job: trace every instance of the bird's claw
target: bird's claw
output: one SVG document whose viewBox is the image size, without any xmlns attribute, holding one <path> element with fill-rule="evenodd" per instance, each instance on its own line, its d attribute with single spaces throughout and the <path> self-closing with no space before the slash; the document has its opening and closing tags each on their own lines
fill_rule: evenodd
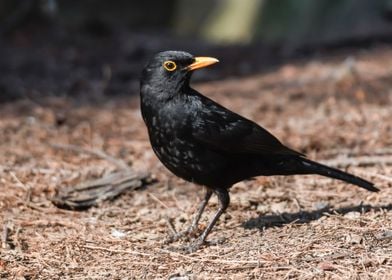
<svg viewBox="0 0 392 280">
<path fill-rule="evenodd" d="M 202 239 L 202 237 L 198 237 L 200 238 L 195 239 L 187 245 L 183 245 L 179 247 L 173 247 L 167 248 L 171 251 L 185 253 L 189 253 L 187 254 L 193 253 L 200 249 L 202 246 L 203 245 L 219 245 L 223 244 L 226 240 L 227 239 L 223 237 L 216 240 L 209 241 L 205 240 Z"/>
<path fill-rule="evenodd" d="M 190 244 L 190 245 L 186 247 L 186 251 L 189 253 L 193 253 L 197 251 L 205 242 L 201 239 L 199 238 L 197 239 Z"/>
<path fill-rule="evenodd" d="M 217 240 L 207 241 L 202 239 L 202 238 L 198 238 L 191 243 L 191 244 L 186 247 L 186 251 L 189 253 L 193 253 L 197 251 L 201 246 L 205 244 L 210 245 L 219 245 L 223 244 L 226 240 L 226 238 L 220 238 Z"/>
<path fill-rule="evenodd" d="M 191 226 L 184 231 L 178 232 L 170 235 L 164 242 L 165 244 L 169 244 L 177 241 L 185 237 L 189 237 L 188 238 L 196 232 L 196 227 L 192 226 Z"/>
<path fill-rule="evenodd" d="M 169 244 L 177 241 L 186 235 L 186 232 L 177 232 L 179 233 L 172 234 L 167 238 L 164 240 L 164 244 Z"/>
</svg>

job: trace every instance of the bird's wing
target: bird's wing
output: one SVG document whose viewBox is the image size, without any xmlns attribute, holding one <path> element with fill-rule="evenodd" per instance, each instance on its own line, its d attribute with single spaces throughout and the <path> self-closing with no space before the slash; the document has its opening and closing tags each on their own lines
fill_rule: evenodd
<svg viewBox="0 0 392 280">
<path fill-rule="evenodd" d="M 255 123 L 213 102 L 208 104 L 204 109 L 200 111 L 200 115 L 193 121 L 192 137 L 202 143 L 208 146 L 210 149 L 219 150 L 231 153 L 247 153 L 265 155 L 277 154 L 282 155 L 292 155 L 303 156 L 303 154 L 290 149 L 282 144 L 279 140 L 266 130 Z"/>
</svg>

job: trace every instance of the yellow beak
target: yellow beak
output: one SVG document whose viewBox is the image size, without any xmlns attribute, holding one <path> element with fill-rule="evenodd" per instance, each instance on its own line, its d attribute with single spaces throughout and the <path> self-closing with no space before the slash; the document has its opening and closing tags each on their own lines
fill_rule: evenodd
<svg viewBox="0 0 392 280">
<path fill-rule="evenodd" d="M 195 57 L 195 61 L 187 67 L 188 72 L 189 71 L 192 71 L 198 69 L 203 68 L 216 63 L 220 61 L 219 60 L 215 58 L 211 57 Z"/>
</svg>

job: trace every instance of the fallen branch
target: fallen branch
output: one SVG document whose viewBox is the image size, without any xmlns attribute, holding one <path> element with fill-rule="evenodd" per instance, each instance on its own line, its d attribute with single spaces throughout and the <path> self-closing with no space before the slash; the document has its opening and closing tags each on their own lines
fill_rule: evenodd
<svg viewBox="0 0 392 280">
<path fill-rule="evenodd" d="M 60 208 L 75 210 L 80 210 L 95 206 L 103 201 L 112 199 L 118 196 L 125 191 L 132 190 L 139 188 L 154 181 L 148 172 L 135 172 L 123 161 L 106 154 L 103 150 L 85 148 L 74 145 L 56 144 L 48 144 L 53 148 L 73 151 L 73 152 L 90 154 L 108 161 L 114 164 L 119 170 L 104 177 L 82 183 L 74 187 L 63 190 L 57 190 L 57 194 L 51 198 L 53 204 Z"/>
<path fill-rule="evenodd" d="M 53 204 L 60 208 L 75 210 L 80 210 L 95 206 L 103 201 L 112 199 L 118 196 L 122 193 L 129 190 L 134 190 L 154 181 L 151 177 L 149 173 L 138 173 L 129 169 L 126 170 L 122 170 L 108 175 L 102 178 L 82 183 L 74 187 L 58 191 L 55 197 L 51 198 Z"/>
</svg>

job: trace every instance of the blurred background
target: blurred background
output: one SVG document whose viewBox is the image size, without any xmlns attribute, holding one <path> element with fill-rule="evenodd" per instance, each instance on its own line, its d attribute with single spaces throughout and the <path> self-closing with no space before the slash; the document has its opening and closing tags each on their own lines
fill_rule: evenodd
<svg viewBox="0 0 392 280">
<path fill-rule="evenodd" d="M 75 96 L 81 99 L 98 99 L 106 96 L 134 94 L 138 93 L 138 77 L 144 64 L 153 53 L 169 49 L 185 50 L 198 55 L 216 56 L 224 62 L 220 66 L 196 75 L 196 80 L 209 80 L 246 75 L 266 70 L 290 59 L 316 56 L 342 49 L 370 48 L 380 43 L 387 44 L 392 41 L 392 0 L 279 0 L 249 0 L 245 1 L 227 0 L 202 1 L 198 0 L 137 1 L 75 0 L 0 0 L 0 101 L 8 101 L 24 97 L 51 96 Z"/>
</svg>

